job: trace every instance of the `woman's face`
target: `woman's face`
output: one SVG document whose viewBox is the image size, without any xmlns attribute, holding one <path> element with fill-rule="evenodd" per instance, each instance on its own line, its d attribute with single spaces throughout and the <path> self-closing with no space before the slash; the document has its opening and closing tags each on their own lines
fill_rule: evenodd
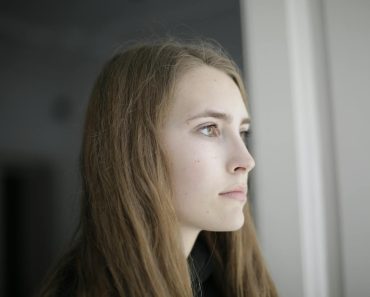
<svg viewBox="0 0 370 297">
<path fill-rule="evenodd" d="M 243 133 L 249 129 L 249 116 L 239 90 L 237 86 L 229 76 L 217 69 L 207 66 L 200 66 L 186 72 L 180 77 L 175 87 L 174 101 L 162 131 L 162 140 L 170 161 L 170 169 L 175 197 L 174 202 L 176 212 L 182 227 L 194 230 L 221 231 L 231 231 L 239 229 L 244 223 L 243 207 L 246 202 L 246 197 L 248 173 L 255 165 L 254 160 L 248 151 L 243 140 Z M 226 192 L 235 192 L 230 194 L 220 194 Z"/>
</svg>

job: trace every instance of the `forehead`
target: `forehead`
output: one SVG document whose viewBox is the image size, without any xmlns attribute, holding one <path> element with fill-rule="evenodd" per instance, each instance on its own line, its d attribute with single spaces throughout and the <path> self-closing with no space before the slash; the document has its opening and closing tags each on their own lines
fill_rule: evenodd
<svg viewBox="0 0 370 297">
<path fill-rule="evenodd" d="M 207 109 L 213 109 L 230 114 L 234 117 L 248 117 L 248 113 L 242 96 L 238 87 L 230 76 L 218 69 L 208 66 L 198 66 L 183 73 L 178 79 L 175 85 L 172 109 L 172 115 L 181 118 L 188 117 L 197 112 Z"/>
</svg>

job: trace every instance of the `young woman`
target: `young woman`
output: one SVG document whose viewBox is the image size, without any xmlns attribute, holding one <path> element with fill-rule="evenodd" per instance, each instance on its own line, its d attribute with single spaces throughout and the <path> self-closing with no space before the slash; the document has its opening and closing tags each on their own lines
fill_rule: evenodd
<svg viewBox="0 0 370 297">
<path fill-rule="evenodd" d="M 207 42 L 189 43 L 167 40 L 137 45 L 117 54 L 105 65 L 94 86 L 87 112 L 81 156 L 81 168 L 83 187 L 80 225 L 73 246 L 46 280 L 40 296 L 134 296 L 179 297 L 202 296 L 272 297 L 278 295 L 261 256 L 247 202 L 247 178 L 255 163 L 244 142 L 251 122 L 246 107 L 246 93 L 238 68 L 219 46 Z"/>
</svg>

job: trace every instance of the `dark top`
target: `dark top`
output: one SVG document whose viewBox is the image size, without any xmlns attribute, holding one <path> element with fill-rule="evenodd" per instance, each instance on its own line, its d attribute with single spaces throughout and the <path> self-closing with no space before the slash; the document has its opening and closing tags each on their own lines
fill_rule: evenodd
<svg viewBox="0 0 370 297">
<path fill-rule="evenodd" d="M 188 262 L 191 272 L 191 276 L 193 289 L 195 297 L 221 297 L 223 296 L 221 291 L 217 284 L 215 276 L 215 265 L 213 260 L 212 255 L 208 248 L 201 238 L 198 238 L 195 243 L 193 248 L 188 258 Z"/>
</svg>

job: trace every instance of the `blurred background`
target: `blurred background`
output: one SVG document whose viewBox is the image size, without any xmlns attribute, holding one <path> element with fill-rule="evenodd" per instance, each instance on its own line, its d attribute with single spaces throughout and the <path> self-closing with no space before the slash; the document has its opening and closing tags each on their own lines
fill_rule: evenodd
<svg viewBox="0 0 370 297">
<path fill-rule="evenodd" d="M 225 46 L 240 65 L 242 64 L 240 14 L 239 1 L 182 1 L 126 0 L 90 1 L 84 0 L 50 1 L 40 0 L 32 1 L 0 1 L 0 65 L 1 72 L 0 127 L 1 131 L 0 146 L 1 231 L 0 235 L 1 257 L 1 279 L 0 296 L 30 296 L 47 269 L 67 244 L 76 224 L 79 211 L 79 182 L 78 161 L 85 110 L 92 85 L 102 66 L 116 49 L 130 42 L 144 38 L 152 38 L 170 35 L 186 38 L 203 36 L 216 39 Z"/>
<path fill-rule="evenodd" d="M 0 6 L 0 296 L 32 296 L 45 273 L 67 245 L 78 219 L 80 191 L 78 161 L 85 110 L 93 82 L 103 64 L 117 48 L 136 40 L 170 35 L 182 38 L 202 37 L 215 39 L 222 44 L 243 70 L 250 97 L 250 106 L 253 122 L 251 146 L 257 165 L 252 177 L 252 197 L 258 234 L 266 260 L 281 296 L 347 296 L 370 297 L 370 284 L 368 276 L 370 241 L 370 96 L 370 0 L 345 1 L 325 0 L 320 1 L 232 0 L 123 0 L 91 1 L 82 0 L 48 1 L 3 0 Z M 318 272 L 328 275 L 334 268 L 337 279 L 329 279 L 316 287 L 329 289 L 315 292 L 315 287 L 308 288 L 306 260 L 307 256 L 303 217 L 310 212 L 302 206 L 300 179 L 302 175 L 301 159 L 311 154 L 301 150 L 298 143 L 304 129 L 298 128 L 297 103 L 294 90 L 299 83 L 294 81 L 297 62 L 294 58 L 297 40 L 292 29 L 301 18 L 293 19 L 296 11 L 313 29 L 301 41 L 308 41 L 313 54 L 308 62 L 315 64 L 306 90 L 318 85 L 317 92 L 307 99 L 314 106 L 311 118 L 318 124 L 311 129 L 319 134 L 315 141 L 324 160 L 313 158 L 325 173 L 313 187 L 325 193 L 317 196 L 323 212 L 312 232 L 323 229 L 326 238 L 317 249 L 328 257 L 327 266 L 318 264 Z M 298 69 L 307 70 L 302 64 Z"/>
</svg>

